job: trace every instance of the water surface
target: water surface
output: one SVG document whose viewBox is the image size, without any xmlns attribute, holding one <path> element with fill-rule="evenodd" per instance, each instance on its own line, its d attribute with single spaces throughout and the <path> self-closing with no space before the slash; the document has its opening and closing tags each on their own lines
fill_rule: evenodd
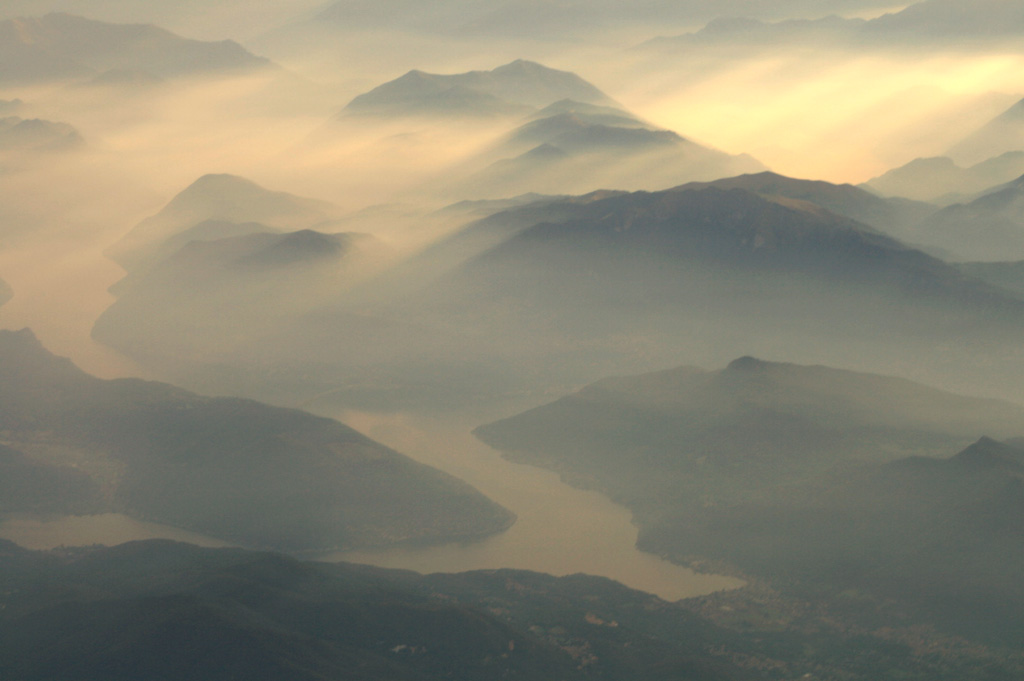
<svg viewBox="0 0 1024 681">
<path fill-rule="evenodd" d="M 511 463 L 471 435 L 469 426 L 405 417 L 348 413 L 337 415 L 340 420 L 419 461 L 441 469 L 463 479 L 494 500 L 517 514 L 518 520 L 508 531 L 482 541 L 464 544 L 335 553 L 323 559 L 351 561 L 428 573 L 504 568 L 528 569 L 558 575 L 585 573 L 609 577 L 635 589 L 651 592 L 669 601 L 742 586 L 744 582 L 730 577 L 698 573 L 636 549 L 637 529 L 631 522 L 631 512 L 596 492 L 575 489 L 563 483 L 555 473 L 526 465 Z"/>
</svg>

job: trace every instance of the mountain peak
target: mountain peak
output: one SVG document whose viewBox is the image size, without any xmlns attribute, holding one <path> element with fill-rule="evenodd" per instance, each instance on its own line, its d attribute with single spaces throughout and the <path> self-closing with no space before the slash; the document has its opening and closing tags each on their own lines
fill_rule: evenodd
<svg viewBox="0 0 1024 681">
<path fill-rule="evenodd" d="M 252 181 L 237 175 L 225 173 L 210 173 L 202 176 L 193 182 L 186 190 L 195 188 L 204 190 L 215 189 L 232 189 L 242 187 L 249 188 L 258 187 L 258 185 Z"/>
<path fill-rule="evenodd" d="M 413 69 L 400 77 L 382 84 L 352 99 L 341 113 L 352 113 L 382 115 L 417 115 L 422 107 L 432 108 L 433 100 L 448 91 L 461 92 L 466 93 L 471 91 L 477 95 L 465 104 L 463 113 L 471 112 L 483 102 L 487 104 L 483 112 L 489 115 L 500 109 L 495 106 L 500 101 L 504 106 L 503 114 L 525 114 L 531 109 L 539 109 L 561 100 L 569 99 L 593 104 L 612 105 L 612 100 L 594 86 L 572 72 L 557 70 L 538 63 L 520 59 L 490 70 L 477 70 L 454 74 L 436 74 Z M 486 100 L 476 100 L 486 96 Z"/>
<path fill-rule="evenodd" d="M 352 235 L 327 234 L 311 229 L 304 229 L 282 235 L 278 240 L 273 250 L 280 255 L 288 254 L 296 258 L 316 256 L 336 256 L 343 252 L 351 239 Z"/>
<path fill-rule="evenodd" d="M 742 372 L 750 372 L 765 369 L 769 363 L 751 356 L 744 356 L 730 362 L 726 368 L 727 371 Z"/>
<path fill-rule="evenodd" d="M 523 72 L 556 71 L 537 62 L 523 59 L 517 59 L 509 63 L 496 68 L 491 71 L 495 73 L 516 71 Z"/>
<path fill-rule="evenodd" d="M 1018 468 L 1024 467 L 1024 449 L 991 438 L 987 436 L 983 436 L 976 442 L 952 457 L 952 461 L 974 468 L 1001 468 L 1005 467 Z"/>
</svg>

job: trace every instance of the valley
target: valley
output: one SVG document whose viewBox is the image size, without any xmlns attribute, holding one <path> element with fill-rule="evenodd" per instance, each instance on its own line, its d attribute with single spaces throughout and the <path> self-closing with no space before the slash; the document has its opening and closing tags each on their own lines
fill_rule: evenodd
<svg viewBox="0 0 1024 681">
<path fill-rule="evenodd" d="M 1024 10 L 1001 0 L 820 0 L 493 2 L 213 0 L 11 0 L 0 5 L 0 678 L 27 681 L 211 680 L 316 681 L 1018 681 L 1024 674 L 1024 211 Z"/>
</svg>

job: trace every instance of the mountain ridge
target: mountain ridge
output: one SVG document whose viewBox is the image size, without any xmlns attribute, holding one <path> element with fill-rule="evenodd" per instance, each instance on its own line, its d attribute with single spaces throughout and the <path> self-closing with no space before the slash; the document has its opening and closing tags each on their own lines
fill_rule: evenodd
<svg viewBox="0 0 1024 681">
<path fill-rule="evenodd" d="M 102 380 L 85 374 L 68 359 L 54 357 L 28 329 L 17 332 L 0 332 L 0 420 L 9 445 L 41 464 L 64 461 L 82 471 L 105 490 L 102 508 L 248 545 L 299 551 L 477 538 L 507 528 L 514 517 L 462 481 L 413 461 L 336 421 L 243 399 L 202 397 L 170 385 L 133 379 Z"/>
<path fill-rule="evenodd" d="M 222 227 L 215 226 L 219 232 L 246 233 L 247 229 L 284 231 L 325 227 L 341 216 L 340 210 L 329 202 L 301 197 L 282 191 L 269 190 L 254 182 L 240 176 L 228 174 L 205 174 L 178 193 L 154 215 L 142 220 L 103 253 L 128 270 L 142 267 L 173 253 L 173 245 L 181 242 L 181 236 L 201 223 L 230 223 Z"/>
<path fill-rule="evenodd" d="M 216 73 L 244 72 L 275 67 L 270 61 L 252 54 L 233 41 L 209 42 L 185 39 L 159 27 L 145 24 L 118 24 L 96 21 L 72 14 L 56 12 L 42 16 L 0 21 L 0 55 L 11 68 L 0 77 L 4 82 L 42 82 L 90 78 L 112 69 L 141 69 L 161 77 L 175 77 Z"/>
<path fill-rule="evenodd" d="M 414 70 L 358 96 L 349 102 L 341 114 L 366 114 L 390 116 L 437 112 L 441 113 L 522 115 L 565 99 L 578 100 L 588 104 L 615 105 L 608 96 L 574 73 L 553 69 L 534 62 L 520 59 L 487 71 L 472 71 L 456 74 L 435 74 Z M 447 103 L 446 107 L 438 108 L 438 102 Z"/>
</svg>

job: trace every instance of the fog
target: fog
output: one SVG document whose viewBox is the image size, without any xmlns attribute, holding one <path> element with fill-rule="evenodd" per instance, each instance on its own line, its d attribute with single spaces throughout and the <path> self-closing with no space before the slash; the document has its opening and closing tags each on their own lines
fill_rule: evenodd
<svg viewBox="0 0 1024 681">
<path fill-rule="evenodd" d="M 424 572 L 513 567 L 562 574 L 593 572 L 673 600 L 737 586 L 778 586 L 787 598 L 832 598 L 835 592 L 904 600 L 910 622 L 921 610 L 941 629 L 954 606 L 932 608 L 932 587 L 954 589 L 961 574 L 924 581 L 911 597 L 891 586 L 903 578 L 896 558 L 862 566 L 835 546 L 813 554 L 818 526 L 793 522 L 790 513 L 867 513 L 871 503 L 858 498 L 843 476 L 854 472 L 882 507 L 929 519 L 906 530 L 934 540 L 934 555 L 965 536 L 939 532 L 945 512 L 924 502 L 934 490 L 964 495 L 964 526 L 988 521 L 987 484 L 1015 504 L 1016 443 L 995 458 L 1012 471 L 959 480 L 954 455 L 981 437 L 1024 437 L 1024 25 L 997 2 L 959 29 L 947 2 L 893 3 L 887 0 L 430 4 L 11 0 L 0 7 L 0 331 L 30 328 L 44 347 L 98 378 L 142 378 L 206 395 L 241 397 L 336 418 L 400 453 L 465 481 L 520 518 L 489 537 L 452 535 L 423 547 L 394 518 L 365 520 L 388 541 L 313 554 Z M 120 478 L 96 480 L 107 504 L 91 520 L 8 505 L 0 493 L 0 534 L 34 548 L 162 536 L 227 546 L 225 539 L 155 520 L 115 499 Z M 68 450 L 76 461 L 118 456 L 35 423 L 0 420 L 0 464 L 8 449 L 49 468 Z M 833 384 L 824 366 L 880 376 L 865 380 L 888 405 L 928 394 L 918 413 L 880 424 L 847 374 Z M 360 466 L 369 444 L 302 442 L 299 449 Z M 901 529 L 872 533 L 874 519 L 848 531 L 863 532 L 864 555 L 895 555 Z M 470 435 L 475 427 L 539 418 L 542 425 L 487 441 L 494 451 Z M 746 534 L 763 518 L 778 518 L 785 556 Z M 905 507 L 888 498 L 890 473 L 918 490 Z M 990 546 L 1020 539 L 1000 524 Z M 991 433 L 994 421 L 975 416 L 987 410 L 1008 414 Z M 273 442 L 292 442 L 293 432 L 274 433 Z"/>
<path fill-rule="evenodd" d="M 941 155 L 1015 103 L 1020 56 L 1001 48 L 955 52 L 831 47 L 750 48 L 660 51 L 641 43 L 657 34 L 607 36 L 597 29 L 565 39 L 508 34 L 485 41 L 471 31 L 440 41 L 426 25 L 410 28 L 411 42 L 381 39 L 383 27 L 329 25 L 334 45 L 363 53 L 349 64 L 344 53 L 325 54 L 316 40 L 302 44 L 302 27 L 319 8 L 312 3 L 259 14 L 262 27 L 237 24 L 240 7 L 225 2 L 200 13 L 184 2 L 150 9 L 139 3 L 94 3 L 75 6 L 99 20 L 160 22 L 190 38 L 231 37 L 276 48 L 271 71 L 184 75 L 145 84 L 82 85 L 80 79 L 5 84 L 0 99 L 23 101 L 18 116 L 70 124 L 83 137 L 82 146 L 64 151 L 13 150 L 4 154 L 2 182 L 4 241 L 0 272 L 16 293 L 3 312 L 4 328 L 33 327 L 51 347 L 99 373 L 160 376 L 160 369 L 136 364 L 89 340 L 92 324 L 114 300 L 106 290 L 122 276 L 102 253 L 203 175 L 234 174 L 266 188 L 333 203 L 339 217 L 328 231 L 369 233 L 381 240 L 395 261 L 419 250 L 479 216 L 436 211 L 464 199 L 498 199 L 526 193 L 579 194 L 598 189 L 659 190 L 678 184 L 767 168 L 785 175 L 840 183 L 864 181 L 918 157 Z M 731 165 L 693 166 L 693 152 L 592 151 L 554 162 L 515 159 L 525 149 L 502 146 L 530 118 L 512 113 L 495 116 L 354 116 L 342 110 L 353 97 L 413 69 L 443 73 L 490 70 L 515 57 L 533 59 L 591 82 L 650 129 L 671 131 L 714 152 L 747 156 Z M 388 318 L 410 303 L 389 300 L 390 309 L 366 307 L 390 286 L 387 274 L 357 286 L 370 275 L 363 272 L 342 287 L 355 291 L 346 299 L 335 283 L 303 284 L 302 295 L 325 309 L 336 307 L 350 314 Z M 705 338 L 688 336 L 687 348 L 654 354 L 641 368 L 655 368 L 658 362 L 712 365 L 734 351 L 785 348 L 789 341 L 749 338 L 739 329 Z M 808 6 L 747 3 L 719 10 L 772 20 L 805 17 Z M 891 8 L 882 3 L 849 3 L 828 8 L 851 16 L 876 16 Z M 72 8 L 39 2 L 8 5 L 7 16 Z M 679 33 L 697 28 L 708 18 L 694 8 L 678 13 Z M 964 380 L 908 366 L 915 377 L 969 389 Z M 787 359 L 810 353 L 819 361 L 844 359 L 844 351 L 786 350 Z M 745 337 L 726 351 L 708 353 L 697 348 L 718 345 L 722 335 Z M 451 341 L 453 331 L 435 318 L 429 333 Z M 487 353 L 470 346 L 459 350 L 484 362 Z M 872 368 L 848 352 L 846 364 Z M 597 368 L 568 382 L 600 377 Z M 468 55 L 466 46 L 494 48 Z"/>
</svg>

